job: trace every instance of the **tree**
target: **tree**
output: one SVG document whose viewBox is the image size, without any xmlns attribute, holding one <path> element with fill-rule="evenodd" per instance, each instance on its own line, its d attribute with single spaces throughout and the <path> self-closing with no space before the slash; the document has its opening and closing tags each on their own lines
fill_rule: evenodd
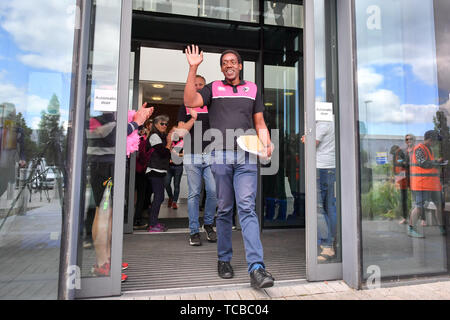
<svg viewBox="0 0 450 320">
<path fill-rule="evenodd" d="M 38 147 L 35 141 L 32 140 L 32 136 L 33 130 L 29 127 L 28 127 L 24 118 L 21 112 L 19 112 L 16 116 L 16 126 L 22 130 L 24 137 L 24 149 L 25 159 L 26 161 L 30 161 L 33 157 L 35 157 L 38 151 Z"/>
<path fill-rule="evenodd" d="M 45 158 L 48 165 L 61 165 L 61 141 L 63 141 L 64 135 L 62 126 L 60 126 L 60 102 L 55 93 L 52 97 L 50 100 L 46 111 L 41 111 L 41 120 L 39 124 L 38 141 L 39 151 L 43 153 L 43 157 Z"/>
</svg>

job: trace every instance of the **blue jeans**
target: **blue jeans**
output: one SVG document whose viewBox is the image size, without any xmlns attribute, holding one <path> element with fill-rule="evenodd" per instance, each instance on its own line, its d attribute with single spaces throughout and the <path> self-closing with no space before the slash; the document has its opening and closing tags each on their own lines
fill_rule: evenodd
<svg viewBox="0 0 450 320">
<path fill-rule="evenodd" d="M 254 264 L 258 263 L 264 267 L 263 258 L 263 249 L 260 237 L 260 232 L 259 223 L 255 208 L 255 202 L 257 190 L 257 165 L 248 162 L 249 158 L 248 153 L 244 153 L 233 151 L 214 151 L 213 156 L 212 171 L 215 178 L 218 202 L 218 214 L 216 222 L 216 226 L 218 239 L 217 245 L 218 255 L 218 260 L 227 262 L 231 261 L 232 255 L 232 228 L 233 206 L 236 198 L 238 214 L 240 221 L 246 254 L 246 258 L 249 272 Z"/>
<path fill-rule="evenodd" d="M 180 184 L 183 172 L 183 166 L 181 165 L 173 166 L 171 165 L 165 177 L 165 189 L 167 193 L 169 198 L 170 198 L 174 201 L 172 202 L 177 202 L 179 197 L 180 189 Z M 174 189 L 172 194 L 172 192 L 171 183 L 173 177 L 174 183 Z"/>
<path fill-rule="evenodd" d="M 199 212 L 200 196 L 202 189 L 202 178 L 205 184 L 206 198 L 204 216 L 204 225 L 213 225 L 216 211 L 217 202 L 216 195 L 216 185 L 211 170 L 211 158 L 209 154 L 190 154 L 184 156 L 184 167 L 186 171 L 188 183 L 188 210 L 190 234 L 192 235 L 199 232 L 200 225 L 199 224 Z"/>
<path fill-rule="evenodd" d="M 336 169 L 333 168 L 329 169 L 317 169 L 317 195 L 318 217 L 318 244 L 321 244 L 326 247 L 330 247 L 332 246 L 336 236 L 337 219 L 336 210 L 335 186 L 336 176 L 335 178 Z"/>
</svg>

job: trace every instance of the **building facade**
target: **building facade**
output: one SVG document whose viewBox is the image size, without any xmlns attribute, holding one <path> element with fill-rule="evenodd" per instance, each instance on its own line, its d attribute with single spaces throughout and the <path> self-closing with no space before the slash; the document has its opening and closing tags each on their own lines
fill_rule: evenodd
<svg viewBox="0 0 450 320">
<path fill-rule="evenodd" d="M 27 2 L 15 0 L 0 4 L 0 154 L 0 299 L 70 299 L 119 295 L 125 291 L 205 285 L 183 272 L 199 264 L 194 259 L 210 259 L 187 245 L 187 175 L 181 177 L 178 211 L 162 207 L 159 218 L 169 225 L 169 233 L 151 235 L 135 226 L 136 200 L 136 154 L 126 155 L 128 112 L 147 102 L 155 107 L 155 115 L 168 114 L 170 127 L 176 124 L 188 68 L 183 51 L 187 44 L 199 44 L 205 57 L 199 71 L 209 82 L 223 78 L 218 64 L 221 51 L 235 49 L 243 56 L 243 79 L 257 83 L 265 106 L 264 116 L 276 149 L 270 163 L 260 163 L 256 205 L 266 257 L 277 279 L 316 281 L 342 279 L 353 288 L 362 289 L 394 280 L 441 275 L 448 276 L 450 264 L 447 208 L 450 152 L 449 110 L 450 86 L 447 70 L 450 64 L 448 0 L 290 0 L 276 1 L 254 0 L 72 0 Z M 112 179 L 100 193 L 96 191 L 95 174 L 107 168 Z M 121 283 L 122 261 L 130 263 L 128 280 Z M 102 275 L 98 261 L 108 261 L 110 268 Z M 160 266 L 166 266 L 172 272 L 166 280 Z M 248 280 L 237 276 L 236 283 Z M 236 264 L 241 263 L 236 248 Z"/>
</svg>

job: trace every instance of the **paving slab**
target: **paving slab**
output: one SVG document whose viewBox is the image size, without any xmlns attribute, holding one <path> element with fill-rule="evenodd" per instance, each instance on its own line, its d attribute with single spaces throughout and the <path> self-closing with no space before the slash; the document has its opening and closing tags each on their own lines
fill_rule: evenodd
<svg viewBox="0 0 450 320">
<path fill-rule="evenodd" d="M 211 297 L 209 293 L 197 293 L 195 294 L 196 300 L 211 300 Z"/>
<path fill-rule="evenodd" d="M 256 298 L 252 291 L 253 290 L 247 289 L 240 289 L 242 290 L 238 290 L 237 292 L 241 299 L 242 300 L 255 300 Z"/>
<path fill-rule="evenodd" d="M 226 300 L 240 300 L 240 297 L 236 291 L 228 291 L 224 292 Z"/>
</svg>

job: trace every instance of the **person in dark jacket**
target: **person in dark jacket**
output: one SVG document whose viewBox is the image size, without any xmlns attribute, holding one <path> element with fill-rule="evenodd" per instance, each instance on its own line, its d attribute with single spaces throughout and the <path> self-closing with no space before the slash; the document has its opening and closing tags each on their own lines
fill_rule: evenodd
<svg viewBox="0 0 450 320">
<path fill-rule="evenodd" d="M 151 155 L 147 170 L 149 179 L 154 197 L 151 207 L 149 218 L 149 225 L 148 232 L 154 233 L 167 231 L 167 229 L 164 225 L 158 222 L 158 218 L 161 205 L 164 200 L 165 178 L 169 169 L 169 164 L 171 156 L 171 150 L 172 146 L 171 135 L 167 133 L 167 129 L 169 117 L 165 115 L 161 115 L 154 118 L 151 132 L 148 141 L 153 151 Z"/>
<path fill-rule="evenodd" d="M 140 131 L 139 149 L 136 161 L 136 181 L 135 185 L 136 193 L 136 199 L 134 221 L 134 227 L 137 229 L 149 227 L 143 220 L 142 213 L 149 206 L 150 202 L 149 195 L 151 195 L 151 187 L 148 179 L 146 175 L 146 170 L 151 154 L 153 150 L 150 146 L 148 140 L 150 132 L 152 127 L 153 119 L 147 119 Z"/>
</svg>

